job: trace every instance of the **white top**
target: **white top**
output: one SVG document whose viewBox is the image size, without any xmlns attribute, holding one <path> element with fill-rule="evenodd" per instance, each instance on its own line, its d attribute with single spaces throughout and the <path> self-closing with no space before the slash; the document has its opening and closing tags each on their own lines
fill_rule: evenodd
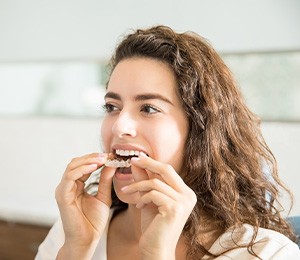
<svg viewBox="0 0 300 260">
<path fill-rule="evenodd" d="M 259 228 L 253 249 L 255 253 L 265 260 L 277 260 L 281 259 L 296 260 L 300 260 L 300 251 L 297 245 L 280 233 L 267 229 Z M 235 247 L 235 243 L 232 239 L 240 245 L 247 243 L 251 239 L 253 232 L 253 227 L 248 224 L 244 224 L 240 229 L 236 229 L 232 234 L 233 228 L 229 229 L 216 240 L 209 251 L 214 254 L 219 254 L 229 249 Z M 64 241 L 64 233 L 61 220 L 59 219 L 53 226 L 45 239 L 39 248 L 38 253 L 35 258 L 35 260 L 52 260 L 56 258 L 56 256 Z M 223 260 L 233 259 L 240 260 L 245 260 L 258 259 L 251 255 L 250 255 L 246 248 L 236 248 L 214 259 Z M 108 224 L 103 234 L 100 239 L 94 254 L 91 260 L 107 260 L 107 253 L 106 251 Z M 206 256 L 201 259 L 210 259 Z M 110 217 L 111 219 L 112 210 Z"/>
</svg>

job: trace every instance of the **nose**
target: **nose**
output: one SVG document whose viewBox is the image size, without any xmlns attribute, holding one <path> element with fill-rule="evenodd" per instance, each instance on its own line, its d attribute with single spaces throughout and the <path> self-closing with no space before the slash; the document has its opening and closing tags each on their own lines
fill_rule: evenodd
<svg viewBox="0 0 300 260">
<path fill-rule="evenodd" d="M 135 137 L 137 134 L 137 123 L 135 119 L 130 115 L 130 113 L 123 111 L 121 111 L 118 116 L 112 127 L 112 131 L 114 135 L 118 136 L 120 138 L 128 136 L 129 137 Z"/>
</svg>

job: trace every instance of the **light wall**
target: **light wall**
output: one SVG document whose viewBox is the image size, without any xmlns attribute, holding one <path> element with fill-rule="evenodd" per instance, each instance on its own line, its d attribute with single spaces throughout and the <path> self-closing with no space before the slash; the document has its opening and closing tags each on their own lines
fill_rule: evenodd
<svg viewBox="0 0 300 260">
<path fill-rule="evenodd" d="M 22 1 L 18 0 L 0 0 L 0 61 L 4 61 L 70 59 L 103 59 L 109 56 L 120 36 L 127 32 L 132 28 L 145 27 L 156 24 L 163 24 L 168 25 L 179 31 L 193 30 L 205 37 L 220 51 L 225 52 L 257 51 L 266 50 L 283 50 L 300 49 L 300 34 L 299 30 L 300 18 L 300 0 L 200 0 L 163 0 L 142 1 L 134 0 L 116 0 L 112 1 L 96 0 L 53 0 L 49 1 L 31 0 Z"/>
<path fill-rule="evenodd" d="M 54 0 L 50 1 L 30 0 L 25 1 L 11 0 L 0 0 L 0 62 L 82 60 L 101 60 L 109 57 L 121 35 L 127 32 L 131 28 L 143 27 L 158 24 L 166 24 L 180 31 L 193 30 L 209 39 L 219 52 L 248 52 L 281 50 L 286 51 L 300 49 L 300 0 L 234 0 L 188 1 L 170 0 L 166 1 L 154 0 L 150 1 L 122 0 L 111 1 L 89 0 L 84 1 L 74 0 Z M 101 119 L 58 118 L 50 117 L 6 117 L 2 115 L 0 119 L 0 216 L 15 219 L 37 222 L 50 223 L 58 214 L 54 198 L 54 190 L 67 164 L 72 157 L 100 150 L 99 139 L 99 126 Z M 295 207 L 291 214 L 300 214 L 299 161 L 297 154 L 300 146 L 300 123 L 271 123 L 263 122 L 263 131 L 268 142 L 278 159 L 280 175 L 295 194 Z"/>
</svg>

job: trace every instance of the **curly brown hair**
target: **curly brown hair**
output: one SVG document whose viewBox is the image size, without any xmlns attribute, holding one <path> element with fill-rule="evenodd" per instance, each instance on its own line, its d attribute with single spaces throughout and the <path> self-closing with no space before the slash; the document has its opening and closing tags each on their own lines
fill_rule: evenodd
<svg viewBox="0 0 300 260">
<path fill-rule="evenodd" d="M 256 255 L 252 248 L 259 227 L 275 230 L 295 241 L 295 237 L 289 225 L 280 215 L 280 205 L 277 199 L 281 190 L 291 194 L 278 178 L 276 160 L 265 142 L 260 130 L 260 119 L 249 110 L 244 101 L 230 71 L 221 58 L 205 39 L 193 32 L 177 33 L 170 28 L 165 26 L 158 26 L 143 30 L 137 30 L 126 36 L 118 45 L 110 63 L 112 71 L 121 60 L 136 57 L 150 58 L 164 62 L 170 66 L 176 75 L 178 84 L 178 93 L 189 122 L 189 133 L 185 145 L 183 169 L 180 174 L 187 185 L 193 189 L 197 196 L 197 203 L 185 226 L 183 233 L 188 239 L 188 259 L 195 259 L 201 252 L 212 256 L 203 246 L 199 240 L 200 224 L 207 218 L 217 226 L 220 232 L 224 232 L 230 227 L 238 227 L 245 223 L 251 224 L 254 228 L 252 240 L 247 246 L 248 250 L 251 254 Z M 113 206 L 122 207 L 122 204 L 114 194 L 113 199 Z M 267 168 L 268 174 L 263 170 Z"/>
</svg>

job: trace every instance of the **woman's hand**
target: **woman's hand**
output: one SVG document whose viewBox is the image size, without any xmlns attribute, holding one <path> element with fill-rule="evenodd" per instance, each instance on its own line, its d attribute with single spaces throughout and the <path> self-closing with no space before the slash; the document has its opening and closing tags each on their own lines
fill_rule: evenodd
<svg viewBox="0 0 300 260">
<path fill-rule="evenodd" d="M 103 166 L 107 158 L 106 154 L 93 153 L 78 158 L 74 158 L 68 165 L 62 178 L 56 190 L 56 199 L 60 212 L 65 234 L 65 242 L 57 257 L 63 259 L 88 259 L 95 249 L 96 243 L 103 231 L 108 220 L 111 202 L 111 194 L 112 180 L 115 169 L 111 168 L 104 168 L 101 173 L 100 178 L 98 191 L 95 196 L 91 196 L 84 191 L 85 182 L 92 172 Z"/>
<path fill-rule="evenodd" d="M 140 199 L 136 206 L 141 209 L 141 223 L 142 235 L 139 244 L 143 259 L 170 259 L 175 258 L 175 251 L 177 243 L 187 220 L 196 203 L 196 196 L 192 189 L 189 188 L 171 166 L 154 160 L 142 154 L 137 158 L 131 160 L 132 168 L 132 172 L 135 179 L 135 183 L 123 188 L 123 192 L 128 193 L 140 192 Z"/>
</svg>

